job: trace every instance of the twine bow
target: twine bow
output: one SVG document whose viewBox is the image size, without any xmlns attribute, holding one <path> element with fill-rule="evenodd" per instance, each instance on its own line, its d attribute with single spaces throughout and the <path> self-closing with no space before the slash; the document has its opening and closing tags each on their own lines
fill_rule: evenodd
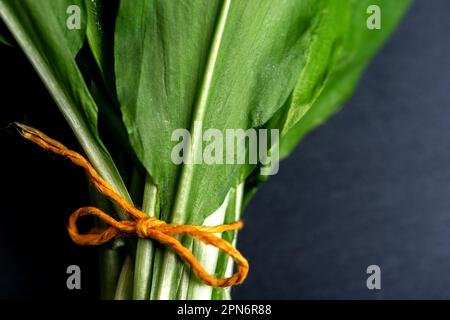
<svg viewBox="0 0 450 320">
<path fill-rule="evenodd" d="M 227 231 L 241 229 L 243 225 L 241 221 L 213 226 L 176 225 L 167 223 L 154 217 L 150 217 L 142 211 L 135 207 L 114 191 L 112 187 L 101 177 L 89 162 L 80 154 L 69 149 L 59 142 L 47 136 L 38 130 L 22 124 L 16 123 L 22 136 L 38 145 L 44 149 L 63 156 L 84 169 L 89 179 L 100 192 L 115 203 L 133 219 L 118 221 L 96 207 L 83 207 L 73 212 L 69 219 L 68 226 L 68 233 L 74 242 L 81 245 L 100 245 L 122 234 L 135 234 L 141 238 L 146 238 L 155 240 L 170 248 L 189 264 L 194 272 L 205 284 L 215 287 L 226 287 L 242 283 L 246 277 L 250 266 L 247 261 L 236 248 L 222 238 L 217 237 L 214 233 L 221 233 Z M 194 255 L 175 238 L 176 235 L 189 235 L 207 244 L 215 247 L 225 252 L 233 259 L 237 266 L 237 272 L 229 278 L 218 278 L 207 273 Z M 99 218 L 110 226 L 106 229 L 94 231 L 84 234 L 80 234 L 76 224 L 79 217 L 91 215 Z"/>
</svg>

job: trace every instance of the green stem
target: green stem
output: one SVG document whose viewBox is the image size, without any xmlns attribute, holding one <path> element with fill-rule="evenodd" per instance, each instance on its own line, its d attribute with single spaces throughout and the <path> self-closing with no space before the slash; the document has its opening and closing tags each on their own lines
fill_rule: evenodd
<svg viewBox="0 0 450 320">
<path fill-rule="evenodd" d="M 177 293 L 177 300 L 188 300 L 187 296 L 189 288 L 191 273 L 191 268 L 190 268 L 186 266 L 183 270 L 179 287 Z M 186 246 L 186 244 L 184 245 L 195 254 L 195 253 L 193 248 L 194 244 L 192 239 L 188 239 L 190 240 L 188 244 Z"/>
<path fill-rule="evenodd" d="M 214 274 L 216 269 L 219 255 L 219 250 L 214 247 L 206 245 L 197 240 L 194 240 L 193 247 L 193 252 L 198 260 L 208 273 Z M 210 300 L 212 295 L 212 287 L 204 284 L 199 280 L 193 272 L 189 272 L 188 268 L 185 269 L 190 273 L 189 281 L 189 285 L 186 298 L 189 300 Z M 205 219 L 203 225 L 208 225 L 212 226 L 216 225 L 223 224 L 225 219 L 226 213 L 229 206 L 230 195 L 234 194 L 234 188 L 230 190 L 230 191 L 221 207 Z"/>
<path fill-rule="evenodd" d="M 102 300 L 113 300 L 120 272 L 122 260 L 121 255 L 118 249 L 113 247 L 109 244 L 106 244 L 99 246 L 98 251 L 100 283 L 100 296 Z M 105 197 L 101 195 L 97 189 L 89 182 L 88 188 L 90 197 L 92 203 L 105 212 L 111 212 L 112 206 Z M 106 226 L 104 222 L 97 220 L 95 225 L 100 228 L 105 228 Z"/>
<path fill-rule="evenodd" d="M 230 196 L 230 200 L 225 217 L 224 223 L 231 223 L 240 219 L 242 211 L 243 205 L 244 193 L 244 189 L 245 182 L 240 183 L 234 191 Z M 219 257 L 217 262 L 216 273 L 216 277 L 228 277 L 232 276 L 233 270 L 233 260 L 227 255 L 223 252 L 219 252 Z M 230 300 L 230 288 L 214 288 L 212 293 L 211 300 Z M 223 234 L 222 237 L 229 242 L 236 246 L 237 238 L 237 231 L 230 231 Z"/>
<path fill-rule="evenodd" d="M 115 294 L 115 300 L 127 300 L 131 299 L 132 295 L 133 287 L 132 289 L 133 283 L 133 262 L 131 256 L 126 256 L 119 278 Z"/>
<path fill-rule="evenodd" d="M 110 248 L 105 245 L 103 245 L 98 248 L 99 263 L 100 277 L 100 298 L 103 300 L 113 300 L 115 296 L 115 293 L 119 278 L 121 269 L 121 257 L 120 252 L 116 249 Z"/>
<path fill-rule="evenodd" d="M 133 300 L 145 300 L 150 298 L 151 277 L 152 275 L 154 251 L 154 243 L 148 239 L 139 239 L 137 244 L 135 266 L 133 292 Z M 144 189 L 143 204 L 142 211 L 146 213 L 150 216 L 155 216 L 157 209 L 157 187 L 154 185 L 149 176 L 147 176 Z"/>
</svg>

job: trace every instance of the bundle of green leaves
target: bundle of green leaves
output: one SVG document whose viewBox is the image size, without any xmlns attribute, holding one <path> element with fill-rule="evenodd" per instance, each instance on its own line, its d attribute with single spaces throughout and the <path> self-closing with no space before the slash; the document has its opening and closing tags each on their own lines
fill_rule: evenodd
<svg viewBox="0 0 450 320">
<path fill-rule="evenodd" d="M 279 129 L 279 157 L 286 157 L 306 134 L 333 114 L 351 94 L 365 66 L 394 28 L 409 4 L 409 0 L 84 0 L 0 0 L 0 41 L 21 48 L 43 81 L 92 164 L 120 195 L 150 215 L 177 224 L 218 224 L 236 221 L 258 187 L 268 177 L 261 174 L 261 163 L 173 163 L 171 154 L 177 142 L 171 138 L 176 129 L 187 129 L 191 132 L 190 147 L 193 155 L 205 145 L 199 131 L 214 128 L 223 133 L 228 129 Z M 102 298 L 108 299 L 223 299 L 229 297 L 229 290 L 212 288 L 202 284 L 176 255 L 149 240 L 130 240 L 124 245 L 119 240 L 100 248 Z M 232 273 L 232 265 L 227 256 L 186 237 L 182 242 L 192 250 L 208 271 L 222 277 Z M 108 210 L 112 205 L 91 189 L 92 199 L 97 205 Z M 223 233 L 225 240 L 235 243 L 236 232 Z M 266 150 L 269 155 L 275 144 L 267 144 Z"/>
</svg>

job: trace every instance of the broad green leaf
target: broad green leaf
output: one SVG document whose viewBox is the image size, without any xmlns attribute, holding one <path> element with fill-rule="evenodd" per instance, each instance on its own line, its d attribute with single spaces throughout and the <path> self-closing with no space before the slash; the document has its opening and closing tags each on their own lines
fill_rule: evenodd
<svg viewBox="0 0 450 320">
<path fill-rule="evenodd" d="M 277 115 L 282 117 L 283 126 L 274 126 L 280 130 L 281 135 L 301 119 L 307 112 L 315 101 L 322 90 L 330 72 L 335 66 L 336 62 L 336 56 L 340 53 L 342 45 L 343 39 L 346 35 L 346 31 L 345 27 L 351 12 L 349 9 L 349 0 L 328 0 L 324 1 L 319 1 L 315 4 L 317 7 L 316 16 L 311 21 L 311 29 L 303 36 L 307 38 L 305 52 L 305 61 L 299 74 L 294 90 L 288 100 L 285 108 L 281 108 Z"/>
<path fill-rule="evenodd" d="M 324 122 L 330 116 L 351 96 L 362 73 L 369 62 L 394 29 L 410 4 L 411 0 L 352 0 L 348 10 L 350 14 L 343 40 L 343 46 L 335 65 L 330 71 L 324 88 L 317 100 L 303 118 L 293 128 L 289 128 L 285 136 L 281 138 L 280 156 L 285 157 L 292 151 L 305 134 Z M 381 10 L 381 30 L 369 30 L 365 24 L 369 16 L 366 9 L 371 5 L 378 5 Z"/>
<path fill-rule="evenodd" d="M 407 0 L 379 0 L 375 1 L 367 0 L 352 0 L 340 2 L 343 6 L 341 12 L 341 24 L 340 29 L 342 34 L 339 40 L 339 48 L 336 48 L 328 70 L 318 94 L 311 102 L 307 108 L 298 108 L 296 96 L 303 94 L 302 82 L 298 83 L 291 96 L 286 103 L 269 122 L 265 127 L 272 128 L 278 128 L 282 133 L 280 140 L 280 159 L 288 156 L 307 133 L 321 124 L 329 117 L 351 96 L 362 73 L 370 60 L 395 28 L 411 1 Z M 244 204 L 244 208 L 257 190 L 260 184 L 267 180 L 268 176 L 261 176 L 257 169 L 247 178 Z M 369 15 L 366 9 L 371 5 L 378 5 L 382 13 L 381 17 L 382 25 L 381 30 L 369 30 L 365 24 Z M 300 118 L 294 119 L 292 109 L 302 110 Z M 253 169 L 246 167 L 242 176 Z"/>
<path fill-rule="evenodd" d="M 97 131 L 97 107 L 90 94 L 75 60 L 76 55 L 83 44 L 85 37 L 85 24 L 83 4 L 82 0 L 42 0 L 38 1 L 26 0 L 19 1 L 9 0 L 0 0 L 0 16 L 42 79 L 90 160 L 103 177 L 123 196 L 128 198 L 128 194 L 124 185 L 110 156 L 100 140 Z M 73 18 L 78 11 L 81 15 L 79 29 L 68 28 L 68 20 Z M 72 19 L 69 23 L 75 23 Z"/>
<path fill-rule="evenodd" d="M 183 5 L 178 1 L 137 1 L 121 1 L 116 24 L 115 47 L 115 59 L 117 94 L 133 148 L 157 185 L 160 191 L 162 216 L 167 219 L 176 190 L 176 182 L 180 167 L 171 162 L 171 150 L 175 143 L 170 143 L 172 132 L 178 128 L 189 128 L 197 88 L 205 63 L 210 41 L 214 28 L 218 5 L 217 1 L 197 1 Z"/>
<path fill-rule="evenodd" d="M 190 212 L 189 221 L 198 223 L 220 205 L 228 191 L 233 185 L 239 172 L 239 165 L 184 165 L 178 186 L 174 185 L 180 168 L 171 162 L 171 150 L 178 142 L 168 143 L 174 130 L 180 128 L 190 129 L 192 135 L 193 155 L 203 142 L 194 134 L 214 127 L 220 130 L 257 128 L 266 123 L 284 103 L 300 79 L 305 92 L 299 99 L 299 109 L 316 95 L 316 88 L 322 83 L 328 61 L 321 62 L 323 57 L 328 57 L 333 49 L 334 33 L 337 1 L 248 1 L 224 1 L 218 14 L 219 1 L 194 1 L 186 5 L 180 5 L 179 1 L 147 1 L 121 2 L 116 27 L 116 57 L 117 89 L 122 112 L 135 151 L 161 191 L 163 216 L 167 218 L 173 210 L 170 220 L 185 224 L 183 213 Z M 310 56 L 317 56 L 316 68 Z M 194 121 L 201 121 L 201 126 L 194 128 Z M 324 33 L 323 44 L 316 40 Z M 307 77 L 303 72 L 306 68 L 311 75 Z"/>
<path fill-rule="evenodd" d="M 350 15 L 349 6 L 349 0 L 328 0 L 324 1 L 318 1 L 312 4 L 310 9 L 313 15 L 309 21 L 309 28 L 302 34 L 303 40 L 303 46 L 299 52 L 302 56 L 303 60 L 301 67 L 297 73 L 296 84 L 288 98 L 269 121 L 263 125 L 265 129 L 277 129 L 281 135 L 298 122 L 309 110 L 320 94 L 327 80 L 329 73 L 334 67 L 337 61 L 336 57 L 338 56 L 341 50 L 343 40 Z M 237 184 L 245 180 L 253 170 L 258 169 L 252 176 L 258 176 L 261 167 L 253 164 L 244 164 L 241 169 Z M 257 180 L 246 184 L 248 189 L 255 184 L 265 180 L 269 177 L 267 176 L 259 176 Z"/>
</svg>

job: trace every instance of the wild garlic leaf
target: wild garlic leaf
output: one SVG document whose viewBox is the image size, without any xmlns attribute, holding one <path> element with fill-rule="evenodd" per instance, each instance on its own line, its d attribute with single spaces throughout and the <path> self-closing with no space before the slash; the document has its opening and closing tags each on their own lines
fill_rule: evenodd
<svg viewBox="0 0 450 320">
<path fill-rule="evenodd" d="M 345 26 L 348 22 L 351 12 L 349 9 L 349 0 L 333 0 L 329 1 L 318 1 L 314 4 L 318 7 L 316 13 L 310 20 L 311 26 L 309 31 L 303 36 L 307 39 L 304 51 L 305 61 L 300 72 L 294 89 L 285 108 L 280 109 L 277 116 L 282 118 L 282 127 L 278 122 L 274 127 L 280 130 L 280 134 L 282 135 L 305 115 L 315 101 L 322 90 L 330 72 L 335 66 L 336 62 L 336 57 L 340 52 L 343 40 L 346 31 Z"/>
<path fill-rule="evenodd" d="M 349 4 L 349 22 L 344 33 L 342 49 L 334 66 L 330 71 L 324 88 L 317 100 L 303 118 L 281 138 L 280 156 L 285 157 L 291 152 L 303 137 L 307 133 L 322 123 L 329 117 L 351 96 L 362 73 L 371 59 L 395 28 L 411 2 L 410 0 L 352 0 Z M 381 30 L 371 30 L 367 28 L 366 23 L 369 16 L 366 9 L 371 5 L 377 5 L 381 10 Z"/>
<path fill-rule="evenodd" d="M 183 3 L 176 1 L 138 1 L 121 1 L 116 22 L 115 47 L 115 60 L 117 93 L 125 124 L 128 129 L 132 146 L 145 167 L 157 185 L 160 194 L 162 215 L 166 220 L 176 191 L 176 182 L 180 167 L 171 162 L 171 150 L 175 143 L 171 143 L 172 132 L 177 129 L 189 127 L 196 92 L 205 63 L 210 41 L 214 28 L 218 7 L 218 1 L 199 1 Z"/>
<path fill-rule="evenodd" d="M 330 70 L 332 70 L 336 62 L 336 57 L 339 53 L 341 49 L 342 40 L 345 35 L 345 26 L 348 22 L 350 13 L 348 10 L 349 0 L 331 1 L 318 1 L 310 3 L 308 20 L 309 25 L 308 29 L 302 34 L 302 45 L 298 53 L 302 58 L 302 62 L 296 74 L 296 82 L 294 87 L 289 87 L 293 90 L 283 103 L 283 105 L 263 127 L 267 129 L 278 129 L 281 136 L 305 115 L 320 94 L 327 80 Z M 241 169 L 236 185 L 245 180 L 253 170 L 258 169 L 254 176 L 258 176 L 260 172 L 261 167 L 253 164 L 245 164 Z M 247 186 L 253 185 L 253 178 L 251 178 Z M 259 177 L 258 180 L 265 181 L 267 177 Z"/>
<path fill-rule="evenodd" d="M 321 124 L 329 117 L 351 96 L 362 73 L 370 60 L 395 28 L 409 5 L 411 0 L 403 0 L 393 1 L 387 0 L 349 0 L 340 2 L 345 4 L 340 12 L 341 16 L 341 30 L 342 34 L 339 39 L 339 48 L 335 51 L 335 55 L 317 97 L 312 100 L 312 105 L 305 109 L 302 117 L 295 122 L 292 117 L 292 108 L 297 108 L 294 95 L 302 94 L 302 82 L 298 83 L 291 96 L 286 103 L 269 122 L 265 127 L 270 128 L 278 128 L 283 133 L 280 138 L 280 159 L 289 155 L 307 133 Z M 247 179 L 246 184 L 244 207 L 254 195 L 260 184 L 267 180 L 267 176 L 261 176 L 256 168 Z M 368 16 L 367 9 L 371 5 L 377 5 L 381 9 L 382 28 L 378 30 L 369 30 L 366 25 Z M 242 177 L 256 167 L 246 167 L 247 172 L 243 172 Z"/>
<path fill-rule="evenodd" d="M 85 41 L 85 29 L 84 8 L 82 0 L 41 0 L 37 1 L 29 0 L 16 1 L 12 0 L 0 0 L 0 16 L 42 79 L 90 160 L 106 180 L 120 193 L 125 197 L 129 197 L 126 189 L 108 152 L 103 145 L 98 135 L 97 128 L 97 107 L 85 83 L 82 75 L 75 61 L 75 57 Z M 79 23 L 75 19 L 78 12 L 80 16 Z"/>
<path fill-rule="evenodd" d="M 296 84 L 307 59 L 308 46 L 319 26 L 317 19 L 326 4 L 311 0 L 288 0 L 272 1 L 250 0 L 245 1 L 198 1 L 183 5 L 176 1 L 149 1 L 121 2 L 116 27 L 116 70 L 118 95 L 125 123 L 128 129 L 132 144 L 138 156 L 162 192 L 163 217 L 167 217 L 167 211 L 173 211 L 171 219 L 179 223 L 194 222 L 199 223 L 219 206 L 236 180 L 240 171 L 240 165 L 185 164 L 178 179 L 180 167 L 171 162 L 171 150 L 178 142 L 168 143 L 174 130 L 178 128 L 191 129 L 193 152 L 206 145 L 195 133 L 216 127 L 225 137 L 225 129 L 244 129 L 260 127 L 269 120 L 284 103 Z M 201 121 L 201 127 L 194 128 L 195 121 Z"/>
</svg>

